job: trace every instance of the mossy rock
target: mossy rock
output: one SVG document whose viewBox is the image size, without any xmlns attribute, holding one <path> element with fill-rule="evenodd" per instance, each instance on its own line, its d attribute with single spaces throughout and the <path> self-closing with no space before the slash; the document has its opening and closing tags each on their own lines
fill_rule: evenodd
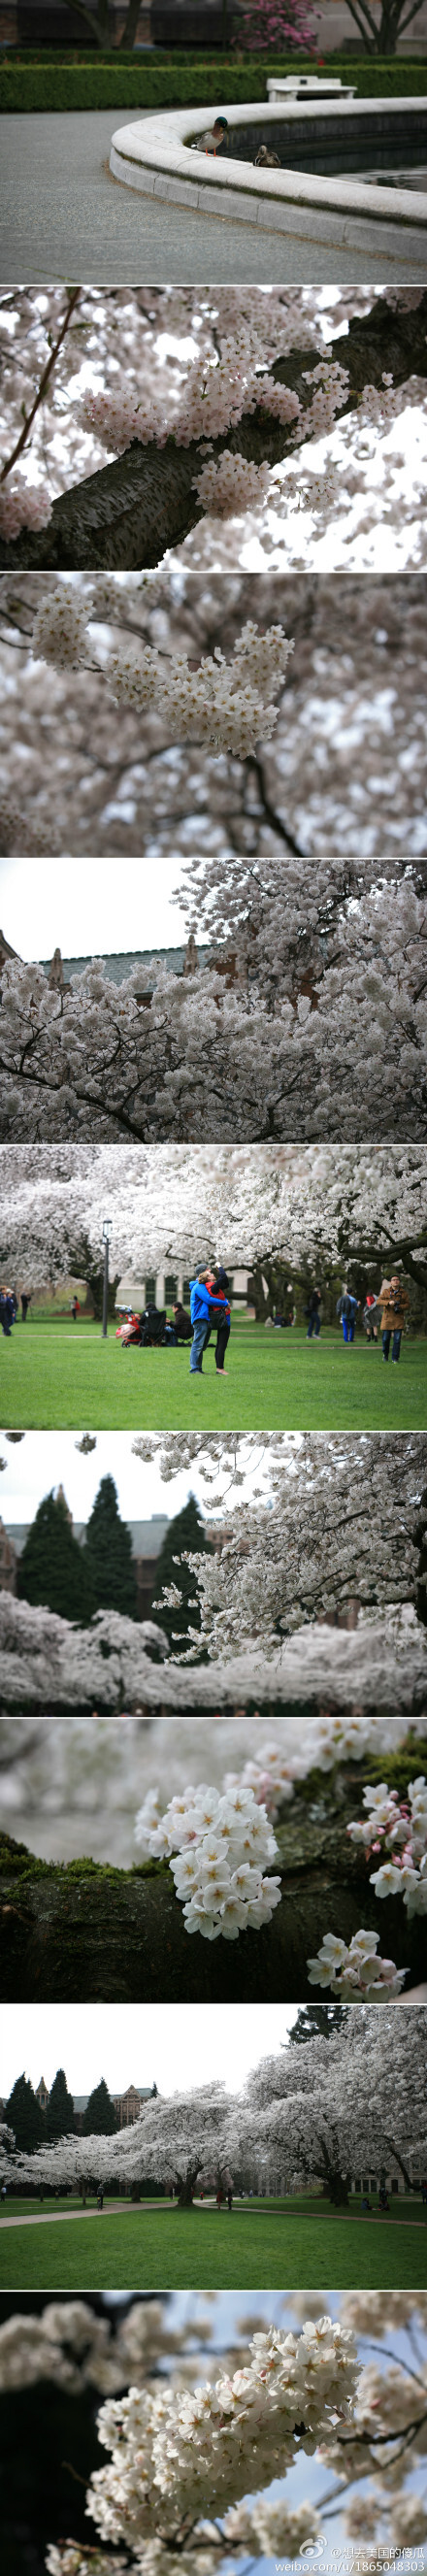
<svg viewBox="0 0 427 2576">
<path fill-rule="evenodd" d="M 348 1941 L 362 1927 L 380 1933 L 380 1949 L 410 1971 L 410 1983 L 419 1983 L 425 1972 L 425 1918 L 416 1916 L 409 1922 L 400 1898 L 389 1898 L 378 1908 L 363 1847 L 350 1842 L 346 1825 L 362 1812 L 363 1785 L 376 1775 L 372 1756 L 364 1764 L 339 1764 L 332 1774 L 312 1773 L 299 1789 L 276 1830 L 282 1899 L 268 1927 L 241 1935 L 236 1943 L 207 1943 L 197 1934 L 189 1939 L 168 1864 L 154 1860 L 125 1871 L 84 1859 L 64 1865 L 42 1862 L 5 1834 L 0 1844 L 0 1915 L 2 1931 L 0 1994 L 2 2001 L 302 2002 L 315 2000 L 318 1990 L 308 1984 L 307 1959 L 316 1953 L 328 1929 Z M 427 1745 L 409 1736 L 405 1750 L 394 1758 L 402 1773 L 392 1784 L 406 1789 L 408 1778 L 427 1769 Z M 385 1756 L 375 1770 L 391 1779 L 392 1765 Z"/>
</svg>

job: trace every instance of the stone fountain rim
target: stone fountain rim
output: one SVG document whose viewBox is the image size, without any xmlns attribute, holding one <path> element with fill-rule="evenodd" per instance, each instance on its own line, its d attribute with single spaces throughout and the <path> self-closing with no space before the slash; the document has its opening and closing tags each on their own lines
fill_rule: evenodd
<svg viewBox="0 0 427 2576">
<path fill-rule="evenodd" d="M 289 204 L 326 209 L 353 217 L 363 217 L 375 224 L 427 228 L 427 194 L 402 188 L 374 187 L 359 179 L 318 176 L 290 169 L 275 171 L 253 168 L 229 157 L 226 161 L 197 150 L 197 136 L 207 129 L 213 106 L 198 110 L 193 108 L 159 112 L 116 129 L 111 140 L 110 165 L 113 176 L 150 194 L 218 214 L 233 212 L 251 222 L 285 225 Z M 367 114 L 378 119 L 381 112 L 420 115 L 420 98 L 323 99 L 303 98 L 264 102 L 215 105 L 215 115 L 226 113 L 229 127 L 261 123 L 271 125 L 306 122 L 331 117 L 336 121 Z M 189 160 L 189 145 L 196 144 Z"/>
</svg>

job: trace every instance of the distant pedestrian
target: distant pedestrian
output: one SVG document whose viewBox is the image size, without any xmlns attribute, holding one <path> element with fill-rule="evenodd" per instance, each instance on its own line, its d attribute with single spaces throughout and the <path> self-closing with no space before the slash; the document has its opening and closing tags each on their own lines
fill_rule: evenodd
<svg viewBox="0 0 427 2576">
<path fill-rule="evenodd" d="M 390 1343 L 392 1340 L 392 1363 L 398 1363 L 400 1356 L 401 1338 L 410 1301 L 408 1292 L 404 1288 L 395 1273 L 389 1281 L 383 1281 L 376 1304 L 381 1308 L 381 1325 L 383 1361 L 388 1362 L 390 1350 Z"/>
<path fill-rule="evenodd" d="M 70 1311 L 73 1322 L 76 1322 L 80 1309 L 79 1301 L 76 1294 L 74 1296 L 71 1305 Z"/>
<path fill-rule="evenodd" d="M 1 2197 L 2 2201 L 5 2201 L 7 2194 L 7 2187 L 6 2182 L 3 2182 L 1 2189 Z"/>
<path fill-rule="evenodd" d="M 4 1336 L 10 1337 L 11 1329 L 15 1319 L 16 1309 L 13 1294 L 8 1286 L 4 1285 L 0 1289 L 0 1320 Z"/>
<path fill-rule="evenodd" d="M 378 2196 L 378 2202 L 379 2210 L 384 2213 L 387 2213 L 389 2209 L 389 2196 L 385 2185 L 380 2185 Z"/>
<path fill-rule="evenodd" d="M 102 2211 L 103 2207 L 104 2195 L 103 2188 L 102 2184 L 99 2184 L 97 2194 L 97 2206 L 98 2210 Z"/>
<path fill-rule="evenodd" d="M 308 1326 L 306 1338 L 311 1339 L 314 1332 L 315 1339 L 319 1338 L 321 1326 L 320 1312 L 321 1298 L 321 1291 L 319 1287 L 314 1287 L 310 1294 L 306 1311 L 308 1318 Z"/>
<path fill-rule="evenodd" d="M 345 1282 L 341 1295 L 337 1301 L 336 1308 L 337 1317 L 342 1322 L 343 1340 L 346 1345 L 354 1342 L 356 1318 L 360 1302 L 350 1290 Z"/>
<path fill-rule="evenodd" d="M 376 1307 L 377 1301 L 374 1292 L 369 1292 L 366 1297 L 362 1316 L 363 1326 L 366 1336 L 367 1343 L 373 1342 L 378 1345 L 378 1330 L 376 1318 Z"/>
<path fill-rule="evenodd" d="M 21 1298 L 22 1320 L 24 1324 L 26 1322 L 29 1305 L 31 1301 L 31 1292 L 21 1292 Z"/>
<path fill-rule="evenodd" d="M 230 2186 L 227 2191 L 227 2198 L 228 2208 L 231 2213 L 233 2204 L 233 2192 Z"/>
</svg>

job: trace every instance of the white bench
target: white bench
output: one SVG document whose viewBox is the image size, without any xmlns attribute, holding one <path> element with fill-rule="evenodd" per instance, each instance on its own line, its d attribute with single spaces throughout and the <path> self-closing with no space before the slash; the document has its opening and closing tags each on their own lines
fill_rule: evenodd
<svg viewBox="0 0 427 2576">
<path fill-rule="evenodd" d="M 273 77 L 268 79 L 266 84 L 269 102 L 277 102 L 289 95 L 294 100 L 308 92 L 311 96 L 328 97 L 338 93 L 340 99 L 353 99 L 356 94 L 354 87 L 344 85 L 339 78 L 327 78 L 323 80 L 313 75 L 296 74 L 285 78 Z"/>
</svg>

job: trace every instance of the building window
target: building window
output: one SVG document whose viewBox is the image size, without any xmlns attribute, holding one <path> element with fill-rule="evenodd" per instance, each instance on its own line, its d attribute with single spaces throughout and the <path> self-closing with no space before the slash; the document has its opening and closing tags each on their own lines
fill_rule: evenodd
<svg viewBox="0 0 427 2576">
<path fill-rule="evenodd" d="M 167 1301 L 177 1298 L 178 1288 L 177 1276 L 174 1274 L 167 1274 L 165 1277 L 165 1297 Z"/>
<path fill-rule="evenodd" d="M 156 1278 L 154 1274 L 146 1277 L 145 1288 L 145 1292 L 146 1304 L 155 1304 L 156 1298 Z"/>
<path fill-rule="evenodd" d="M 183 1283 L 183 1290 L 182 1292 L 184 1300 L 189 1298 L 190 1294 L 190 1278 L 184 1278 Z"/>
</svg>

